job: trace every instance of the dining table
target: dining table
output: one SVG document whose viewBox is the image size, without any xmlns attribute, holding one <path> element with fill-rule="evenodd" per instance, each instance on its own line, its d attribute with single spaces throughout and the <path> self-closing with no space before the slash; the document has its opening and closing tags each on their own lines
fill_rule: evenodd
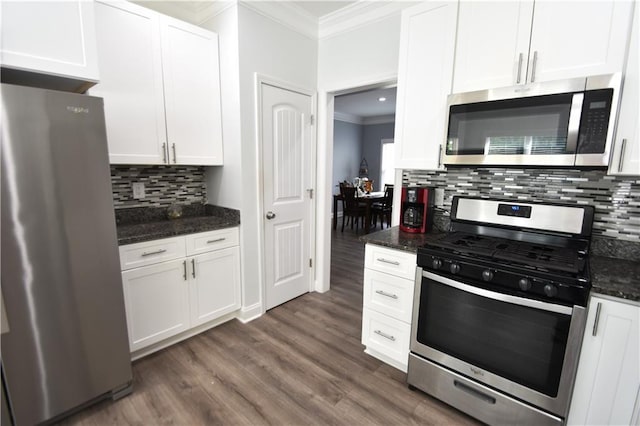
<svg viewBox="0 0 640 426">
<path fill-rule="evenodd" d="M 364 233 L 367 234 L 370 232 L 371 216 L 371 207 L 374 202 L 379 202 L 384 200 L 384 191 L 380 191 L 376 192 L 372 192 L 357 196 L 357 199 L 360 203 L 365 204 L 365 216 Z M 342 194 L 334 194 L 333 199 L 333 230 L 337 229 L 337 213 L 338 201 L 343 200 Z"/>
</svg>

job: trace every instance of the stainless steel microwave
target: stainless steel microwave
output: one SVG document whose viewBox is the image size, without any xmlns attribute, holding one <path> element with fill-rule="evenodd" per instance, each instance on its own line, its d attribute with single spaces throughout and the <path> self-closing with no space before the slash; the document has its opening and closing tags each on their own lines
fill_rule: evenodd
<svg viewBox="0 0 640 426">
<path fill-rule="evenodd" d="M 443 157 L 444 165 L 486 165 L 561 166 L 597 166 L 604 167 L 608 166 L 619 101 L 622 74 L 616 74 L 541 83 L 456 94 L 448 96 L 447 136 Z"/>
</svg>

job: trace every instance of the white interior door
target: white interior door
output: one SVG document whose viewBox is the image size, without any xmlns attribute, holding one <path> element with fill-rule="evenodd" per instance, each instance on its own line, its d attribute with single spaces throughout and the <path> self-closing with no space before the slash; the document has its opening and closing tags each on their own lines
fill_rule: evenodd
<svg viewBox="0 0 640 426">
<path fill-rule="evenodd" d="M 312 182 L 311 151 L 312 143 L 311 122 L 312 98 L 313 97 L 262 83 L 261 88 L 262 139 L 263 145 L 263 189 L 264 209 L 263 214 L 266 287 L 266 309 L 270 309 L 309 291 L 310 287 L 310 237 L 311 197 L 310 190 Z"/>
</svg>

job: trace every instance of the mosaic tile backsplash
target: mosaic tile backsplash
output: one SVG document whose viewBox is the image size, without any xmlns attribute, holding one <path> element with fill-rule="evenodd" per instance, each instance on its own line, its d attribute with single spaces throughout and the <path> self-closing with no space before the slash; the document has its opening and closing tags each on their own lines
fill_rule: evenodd
<svg viewBox="0 0 640 426">
<path fill-rule="evenodd" d="M 111 165 L 111 179 L 114 205 L 115 209 L 138 207 L 166 207 L 172 204 L 206 203 L 206 185 L 204 175 L 205 171 L 204 167 L 198 166 L 115 166 Z M 142 182 L 145 186 L 145 199 L 134 199 L 132 186 L 133 182 Z"/>
<path fill-rule="evenodd" d="M 405 170 L 403 174 L 403 185 L 432 186 L 445 189 L 444 209 L 450 209 L 452 197 L 456 195 L 483 196 L 524 200 L 584 204 L 592 205 L 596 208 L 592 234 L 640 243 L 640 177 L 619 177 L 607 176 L 605 171 L 593 170 L 540 169 L 470 168 L 451 168 L 446 171 Z"/>
</svg>

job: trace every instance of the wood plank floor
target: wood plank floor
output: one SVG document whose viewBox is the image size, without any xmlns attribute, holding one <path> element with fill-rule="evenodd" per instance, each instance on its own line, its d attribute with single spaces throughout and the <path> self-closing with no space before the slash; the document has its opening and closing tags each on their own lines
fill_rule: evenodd
<svg viewBox="0 0 640 426">
<path fill-rule="evenodd" d="M 478 424 L 474 419 L 420 392 L 409 391 L 405 374 L 365 354 L 360 342 L 361 326 L 364 246 L 353 232 L 341 233 L 337 230 L 332 241 L 331 291 L 323 294 L 309 293 L 271 310 L 261 317 L 247 324 L 234 320 L 133 363 L 134 393 L 118 401 L 104 401 L 67 419 L 62 423 L 72 425 L 137 425 L 160 424 L 195 425 L 233 424 L 244 425 L 303 425 L 320 424 L 343 425 Z"/>
</svg>

